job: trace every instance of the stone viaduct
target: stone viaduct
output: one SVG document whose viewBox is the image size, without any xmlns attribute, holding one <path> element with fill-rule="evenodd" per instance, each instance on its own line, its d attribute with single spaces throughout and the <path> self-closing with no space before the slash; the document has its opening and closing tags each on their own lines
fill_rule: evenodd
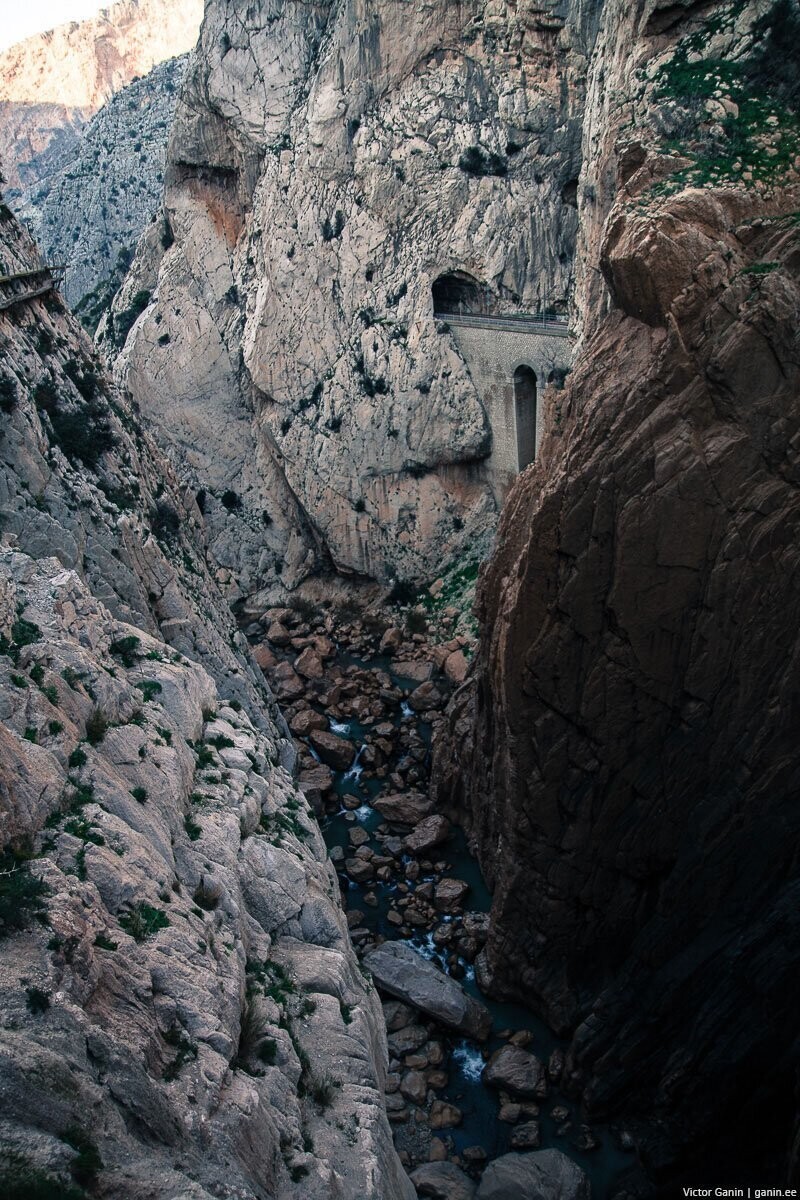
<svg viewBox="0 0 800 1200">
<path fill-rule="evenodd" d="M 542 409 L 538 399 L 545 385 L 554 379 L 563 378 L 571 363 L 572 342 L 565 322 L 521 316 L 471 315 L 443 312 L 435 315 L 448 324 L 483 403 L 493 434 L 492 453 L 482 466 L 482 471 L 501 502 L 517 474 L 535 459 L 542 436 Z"/>
</svg>

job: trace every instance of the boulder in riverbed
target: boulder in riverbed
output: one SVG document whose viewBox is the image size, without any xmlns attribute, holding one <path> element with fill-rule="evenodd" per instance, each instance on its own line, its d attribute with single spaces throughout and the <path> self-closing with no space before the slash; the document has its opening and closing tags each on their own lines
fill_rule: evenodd
<svg viewBox="0 0 800 1200">
<path fill-rule="evenodd" d="M 451 825 L 448 819 L 441 815 L 436 814 L 428 817 L 418 823 L 412 831 L 404 840 L 404 850 L 413 855 L 424 855 L 431 849 L 445 841 L 451 832 Z"/>
<path fill-rule="evenodd" d="M 440 880 L 435 887 L 434 903 L 438 911 L 451 914 L 459 911 L 469 890 L 469 885 L 463 881 L 455 878 L 448 877 Z"/>
<path fill-rule="evenodd" d="M 520 1200 L 524 1197 L 533 1200 L 589 1200 L 590 1192 L 588 1180 L 582 1170 L 570 1159 L 560 1151 L 550 1149 L 526 1154 L 509 1153 L 488 1164 L 475 1195 L 475 1200 Z"/>
<path fill-rule="evenodd" d="M 446 1026 L 465 1036 L 479 1040 L 487 1039 L 491 1026 L 491 1015 L 485 1006 L 473 998 L 456 982 L 406 944 L 397 942 L 388 942 L 368 952 L 364 958 L 364 963 L 371 972 L 379 989 L 402 1000 Z"/>
<path fill-rule="evenodd" d="M 328 719 L 323 715 L 310 708 L 305 708 L 296 713 L 289 723 L 291 732 L 298 737 L 307 737 L 312 730 L 328 730 Z"/>
<path fill-rule="evenodd" d="M 485 1085 L 514 1093 L 522 1097 L 545 1097 L 547 1090 L 547 1082 L 544 1066 L 537 1057 L 525 1049 L 511 1045 L 507 1045 L 493 1053 L 484 1069 L 482 1078 Z"/>
<path fill-rule="evenodd" d="M 418 791 L 412 790 L 404 793 L 394 794 L 378 797 L 373 802 L 373 806 L 391 824 L 414 826 L 434 813 L 434 800 L 428 795 Z"/>
<path fill-rule="evenodd" d="M 476 1190 L 476 1184 L 458 1167 L 452 1163 L 444 1161 L 436 1161 L 421 1165 L 412 1172 L 410 1177 L 420 1197 L 431 1197 L 435 1200 L 473 1200 Z"/>
<path fill-rule="evenodd" d="M 346 770 L 352 765 L 357 751 L 352 743 L 328 731 L 322 730 L 312 730 L 308 740 L 323 761 L 336 770 Z"/>
</svg>

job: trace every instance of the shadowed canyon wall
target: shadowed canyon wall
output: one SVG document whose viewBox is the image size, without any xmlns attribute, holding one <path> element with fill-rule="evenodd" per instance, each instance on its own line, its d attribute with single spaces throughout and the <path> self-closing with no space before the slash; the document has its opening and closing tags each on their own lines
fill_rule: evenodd
<svg viewBox="0 0 800 1200">
<path fill-rule="evenodd" d="M 650 1165 L 666 1173 L 694 1155 L 713 1171 L 715 1139 L 728 1135 L 727 1170 L 737 1161 L 778 1163 L 788 1144 L 797 1056 L 792 984 L 800 943 L 796 858 L 800 772 L 796 750 L 800 646 L 796 618 L 800 561 L 800 396 L 797 94 L 781 72 L 796 52 L 797 8 L 744 5 L 607 4 L 589 83 L 579 204 L 578 322 L 584 333 L 565 391 L 550 398 L 549 433 L 538 463 L 519 478 L 504 509 L 495 552 L 479 583 L 480 651 L 474 673 L 451 707 L 449 738 L 438 748 L 439 799 L 468 825 L 494 892 L 492 928 L 482 970 L 495 992 L 523 997 L 571 1041 L 568 1072 L 594 1113 L 626 1112 L 653 1119 L 641 1142 Z"/>
</svg>

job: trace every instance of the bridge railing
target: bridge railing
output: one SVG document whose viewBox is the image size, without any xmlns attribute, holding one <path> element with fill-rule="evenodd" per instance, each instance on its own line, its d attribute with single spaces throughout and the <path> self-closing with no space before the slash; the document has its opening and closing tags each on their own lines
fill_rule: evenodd
<svg viewBox="0 0 800 1200">
<path fill-rule="evenodd" d="M 560 314 L 479 314 L 452 312 L 434 312 L 435 319 L 448 323 L 476 328 L 494 328 L 534 334 L 562 337 L 570 337 L 570 332 L 567 317 Z"/>
</svg>

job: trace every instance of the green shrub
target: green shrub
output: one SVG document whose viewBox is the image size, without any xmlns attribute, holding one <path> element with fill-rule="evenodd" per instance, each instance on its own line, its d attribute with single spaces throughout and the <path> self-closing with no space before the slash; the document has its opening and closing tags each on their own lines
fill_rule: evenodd
<svg viewBox="0 0 800 1200">
<path fill-rule="evenodd" d="M 33 986 L 26 987 L 26 1004 L 32 1015 L 40 1015 L 49 1009 L 50 1005 L 50 997 L 48 993 L 37 987 Z"/>
<path fill-rule="evenodd" d="M 218 906 L 221 896 L 221 889 L 219 885 L 202 880 L 193 894 L 193 900 L 199 907 L 205 911 L 214 911 Z"/>
<path fill-rule="evenodd" d="M 160 930 L 170 925 L 170 921 L 163 910 L 155 908 L 144 902 L 140 902 L 127 913 L 119 916 L 119 925 L 134 938 L 137 942 L 141 942 L 154 935 Z"/>
<path fill-rule="evenodd" d="M 80 409 L 69 411 L 57 409 L 50 413 L 50 420 L 56 445 L 61 449 L 67 459 L 73 463 L 77 460 L 89 468 L 94 467 L 102 456 L 116 445 L 116 439 L 99 407 L 95 405 L 87 405 Z"/>
<path fill-rule="evenodd" d="M 141 691 L 146 702 L 152 701 L 156 695 L 162 692 L 162 686 L 158 681 L 150 680 L 138 681 L 135 686 Z"/>
<path fill-rule="evenodd" d="M 120 658 L 122 665 L 129 669 L 135 665 L 138 649 L 140 645 L 140 640 L 137 636 L 131 635 L 112 641 L 109 648 L 112 655 Z"/>
<path fill-rule="evenodd" d="M 129 307 L 114 317 L 114 339 L 117 347 L 121 348 L 135 322 L 148 306 L 151 298 L 151 292 L 146 290 L 140 290 L 134 296 Z"/>
<path fill-rule="evenodd" d="M 100 707 L 95 707 L 86 722 L 86 737 L 89 743 L 93 746 L 100 744 L 103 740 L 105 736 L 109 726 L 108 720 L 103 711 Z"/>
<path fill-rule="evenodd" d="M 33 397 L 36 404 L 37 408 L 51 414 L 57 409 L 59 397 L 58 391 L 53 380 L 49 376 L 45 376 L 37 382 L 33 392 Z"/>
<path fill-rule="evenodd" d="M 98 1172 L 103 1168 L 103 1163 L 96 1145 L 90 1136 L 77 1125 L 70 1125 L 61 1136 L 63 1140 L 75 1150 L 77 1154 L 70 1164 L 70 1170 L 76 1182 L 83 1186 L 90 1187 L 95 1183 Z"/>
<path fill-rule="evenodd" d="M 479 145 L 472 145 L 461 154 L 458 161 L 459 168 L 467 174 L 475 177 L 490 176 L 503 176 L 507 174 L 507 163 L 500 155 L 487 151 Z"/>
<path fill-rule="evenodd" d="M 48 724 L 48 731 L 51 736 L 56 736 L 62 732 L 64 727 L 62 723 L 56 720 L 51 720 Z"/>
<path fill-rule="evenodd" d="M 8 851 L 0 855 L 0 938 L 26 927 L 31 919 L 41 916 L 44 912 L 44 898 L 49 892 L 47 885 L 41 880 L 31 874 L 27 863 L 19 861 Z"/>
<path fill-rule="evenodd" d="M 326 1075 L 321 1077 L 315 1077 L 307 1084 L 307 1093 L 316 1104 L 320 1108 L 324 1110 L 331 1106 L 335 1097 L 336 1090 L 339 1085 Z"/>
<path fill-rule="evenodd" d="M 177 1050 L 175 1057 L 163 1068 L 162 1077 L 166 1082 L 171 1082 L 177 1078 L 183 1065 L 190 1061 L 196 1060 L 198 1052 L 196 1044 L 192 1042 L 182 1027 L 176 1023 L 163 1035 L 165 1042 Z"/>
<path fill-rule="evenodd" d="M 156 538 L 169 540 L 175 537 L 179 532 L 181 523 L 179 515 L 175 508 L 165 501 L 159 500 L 151 514 L 151 525 L 153 533 Z"/>
<path fill-rule="evenodd" d="M 68 760 L 69 767 L 75 769 L 79 768 L 87 763 L 87 756 L 85 752 L 81 747 L 76 747 L 71 753 Z"/>
<path fill-rule="evenodd" d="M 244 1002 L 241 1013 L 240 1034 L 237 1052 L 232 1065 L 236 1069 L 240 1069 L 253 1074 L 253 1059 L 257 1057 L 266 1062 L 270 1061 L 269 1054 L 273 1055 L 272 1062 L 277 1051 L 277 1045 L 273 1039 L 268 1039 L 266 1034 L 269 1027 L 268 1022 L 260 1005 L 256 999 L 249 997 Z M 274 1049 L 265 1048 L 269 1042 Z M 268 1057 L 262 1057 L 262 1050 Z"/>
<path fill-rule="evenodd" d="M 102 933 L 99 933 L 95 938 L 93 944 L 96 947 L 108 951 L 115 951 L 118 947 L 118 943 L 112 940 Z"/>
<path fill-rule="evenodd" d="M 87 1194 L 83 1189 L 67 1184 L 27 1162 L 19 1156 L 7 1151 L 0 1154 L 0 1194 L 4 1200 L 87 1200 Z"/>
<path fill-rule="evenodd" d="M 17 388 L 16 381 L 11 377 L 3 376 L 0 380 L 0 411 L 7 415 L 11 414 L 16 406 L 17 402 Z"/>
<path fill-rule="evenodd" d="M 264 1038 L 257 1050 L 257 1056 L 260 1061 L 268 1065 L 274 1065 L 277 1059 L 277 1043 L 275 1039 L 271 1038 Z"/>
<path fill-rule="evenodd" d="M 229 512 L 241 509 L 242 505 L 241 499 L 235 491 L 228 489 L 223 494 L 221 498 L 221 503 Z"/>
<path fill-rule="evenodd" d="M 147 789 L 142 786 L 137 786 L 130 790 L 133 798 L 143 805 L 146 802 L 148 795 Z"/>
<path fill-rule="evenodd" d="M 194 821 L 190 814 L 184 818 L 184 826 L 186 833 L 190 840 L 195 841 L 201 837 L 202 833 L 202 828 L 198 823 Z"/>
</svg>

